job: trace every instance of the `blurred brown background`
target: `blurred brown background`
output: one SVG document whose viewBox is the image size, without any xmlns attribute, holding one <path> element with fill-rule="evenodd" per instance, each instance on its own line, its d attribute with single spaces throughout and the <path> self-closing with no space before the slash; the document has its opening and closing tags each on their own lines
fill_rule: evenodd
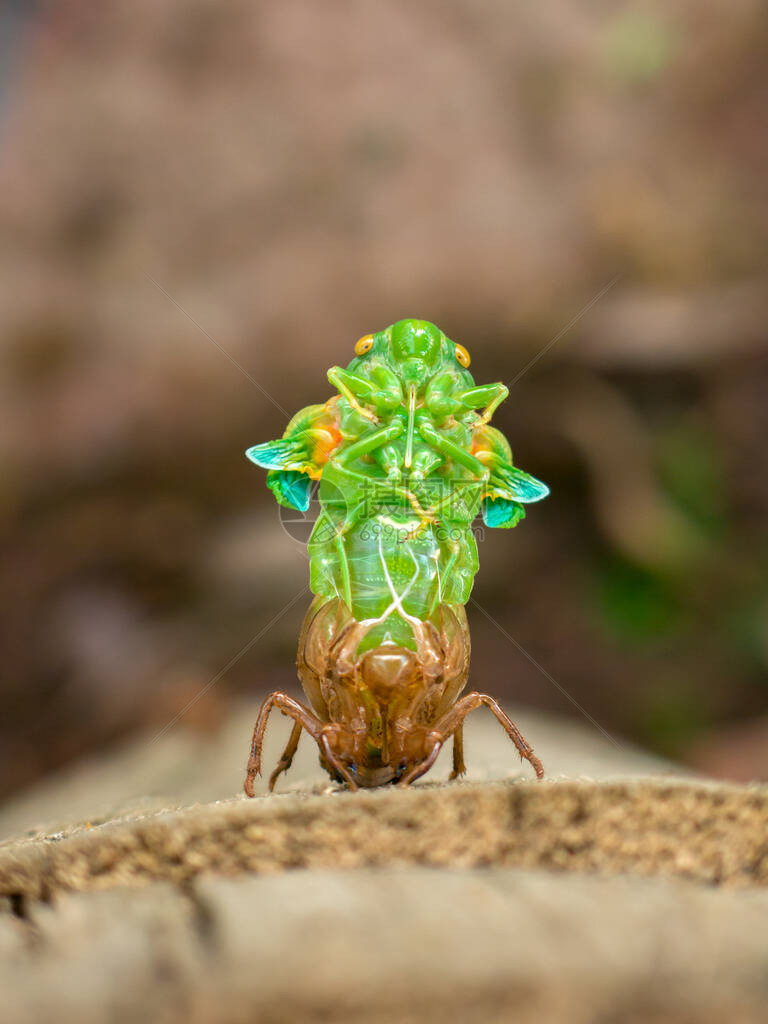
<svg viewBox="0 0 768 1024">
<path fill-rule="evenodd" d="M 766 473 L 768 350 L 764 257 L 768 218 L 765 184 L 768 12 L 759 0 L 609 3 L 598 0 L 374 2 L 115 0 L 62 2 L 3 7 L 0 198 L 0 490 L 2 642 L 0 697 L 0 793 L 8 794 L 65 763 L 141 729 L 162 730 L 221 673 L 172 728 L 211 731 L 234 695 L 294 685 L 293 657 L 308 593 L 272 622 L 307 582 L 307 557 L 281 521 L 260 472 L 242 457 L 245 446 L 281 435 L 288 411 L 329 396 L 326 368 L 350 360 L 356 338 L 406 315 L 431 319 L 470 350 L 477 381 L 511 380 L 570 324 L 516 384 L 494 421 L 509 435 L 519 465 L 550 483 L 553 494 L 515 532 L 486 533 L 474 597 L 608 731 L 728 778 L 768 778 L 768 477 Z M 580 713 L 481 613 L 471 608 L 475 685 L 507 699 L 564 714 Z"/>
</svg>

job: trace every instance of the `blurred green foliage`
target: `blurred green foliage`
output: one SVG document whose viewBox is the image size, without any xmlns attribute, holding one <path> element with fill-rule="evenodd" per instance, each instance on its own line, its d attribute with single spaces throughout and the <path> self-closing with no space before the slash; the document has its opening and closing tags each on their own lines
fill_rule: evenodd
<svg viewBox="0 0 768 1024">
<path fill-rule="evenodd" d="M 606 557 L 603 564 L 597 567 L 595 573 L 595 599 L 601 622 L 610 635 L 629 646 L 662 644 L 670 637 L 682 633 L 690 623 L 690 616 L 673 581 L 658 572 L 638 566 L 618 557 Z"/>
<path fill-rule="evenodd" d="M 697 529 L 702 530 L 714 541 L 722 541 L 726 530 L 728 501 L 721 443 L 715 431 L 701 420 L 700 413 L 681 414 L 655 433 L 656 459 L 662 485 Z"/>
</svg>

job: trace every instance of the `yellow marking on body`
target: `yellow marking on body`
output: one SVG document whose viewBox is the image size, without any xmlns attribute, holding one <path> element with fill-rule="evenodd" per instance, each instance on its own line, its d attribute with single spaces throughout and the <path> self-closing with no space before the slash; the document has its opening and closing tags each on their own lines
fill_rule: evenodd
<svg viewBox="0 0 768 1024">
<path fill-rule="evenodd" d="M 317 429 L 317 439 L 312 452 L 311 460 L 317 466 L 321 466 L 328 462 L 331 455 L 341 443 L 342 437 L 340 433 L 335 427 L 331 426 Z"/>
</svg>

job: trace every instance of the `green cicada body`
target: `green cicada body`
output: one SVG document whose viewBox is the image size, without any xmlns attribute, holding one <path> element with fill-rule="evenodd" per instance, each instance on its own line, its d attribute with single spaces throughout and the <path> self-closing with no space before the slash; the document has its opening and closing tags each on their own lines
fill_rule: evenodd
<svg viewBox="0 0 768 1024">
<path fill-rule="evenodd" d="M 311 589 L 316 596 L 305 618 L 298 653 L 299 673 L 311 710 L 279 692 L 267 698 L 257 720 L 245 788 L 252 795 L 254 777 L 260 770 L 262 740 L 269 711 L 277 705 L 295 720 L 290 742 L 269 784 L 289 765 L 303 727 L 319 742 L 321 762 L 331 775 L 353 788 L 401 780 L 405 785 L 429 769 L 447 737 L 454 735 L 454 775 L 464 772 L 460 732 L 465 714 L 481 704 L 489 706 L 539 775 L 542 769 L 526 741 L 492 698 L 474 692 L 458 700 L 466 683 L 469 664 L 469 634 L 464 611 L 480 561 L 472 525 L 479 513 L 488 527 L 513 527 L 525 516 L 524 504 L 541 500 L 549 491 L 543 483 L 514 467 L 508 441 L 487 422 L 508 392 L 503 384 L 476 386 L 469 372 L 469 354 L 427 321 L 405 320 L 359 340 L 348 368 L 332 367 L 327 376 L 338 392 L 324 404 L 304 408 L 291 420 L 282 438 L 247 450 L 249 459 L 268 470 L 267 483 L 280 504 L 306 511 L 314 481 L 318 481 L 319 514 L 308 545 Z"/>
</svg>

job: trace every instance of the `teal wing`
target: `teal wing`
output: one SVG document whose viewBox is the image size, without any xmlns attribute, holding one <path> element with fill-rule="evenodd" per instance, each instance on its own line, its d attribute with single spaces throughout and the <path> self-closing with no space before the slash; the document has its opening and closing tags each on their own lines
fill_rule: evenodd
<svg viewBox="0 0 768 1024">
<path fill-rule="evenodd" d="M 283 438 L 251 447 L 245 453 L 248 459 L 257 465 L 268 470 L 267 485 L 280 505 L 306 512 L 309 506 L 312 480 L 307 471 L 310 455 L 308 430 L 288 438 Z"/>
<path fill-rule="evenodd" d="M 526 515 L 524 506 L 518 502 L 508 500 L 504 498 L 493 499 L 487 498 L 482 501 L 482 518 L 486 525 L 492 528 L 514 528 Z"/>
<path fill-rule="evenodd" d="M 547 497 L 550 492 L 548 486 L 541 481 L 508 463 L 500 462 L 494 467 L 489 484 L 489 490 L 495 492 L 494 496 L 501 497 L 523 503 L 530 503 L 537 502 Z"/>
<path fill-rule="evenodd" d="M 293 436 L 283 438 L 253 446 L 245 451 L 246 457 L 258 466 L 270 470 L 295 470 L 301 472 L 307 472 L 306 466 L 310 463 L 313 440 L 309 431 L 303 431 Z"/>
<path fill-rule="evenodd" d="M 312 479 L 305 474 L 294 470 L 281 471 L 272 469 L 267 475 L 267 484 L 279 504 L 301 511 L 305 511 L 309 508 L 312 483 Z"/>
<path fill-rule="evenodd" d="M 482 517 L 487 526 L 498 528 L 513 528 L 526 516 L 524 504 L 540 501 L 550 493 L 547 485 L 532 476 L 502 460 L 495 460 L 482 505 Z"/>
</svg>

